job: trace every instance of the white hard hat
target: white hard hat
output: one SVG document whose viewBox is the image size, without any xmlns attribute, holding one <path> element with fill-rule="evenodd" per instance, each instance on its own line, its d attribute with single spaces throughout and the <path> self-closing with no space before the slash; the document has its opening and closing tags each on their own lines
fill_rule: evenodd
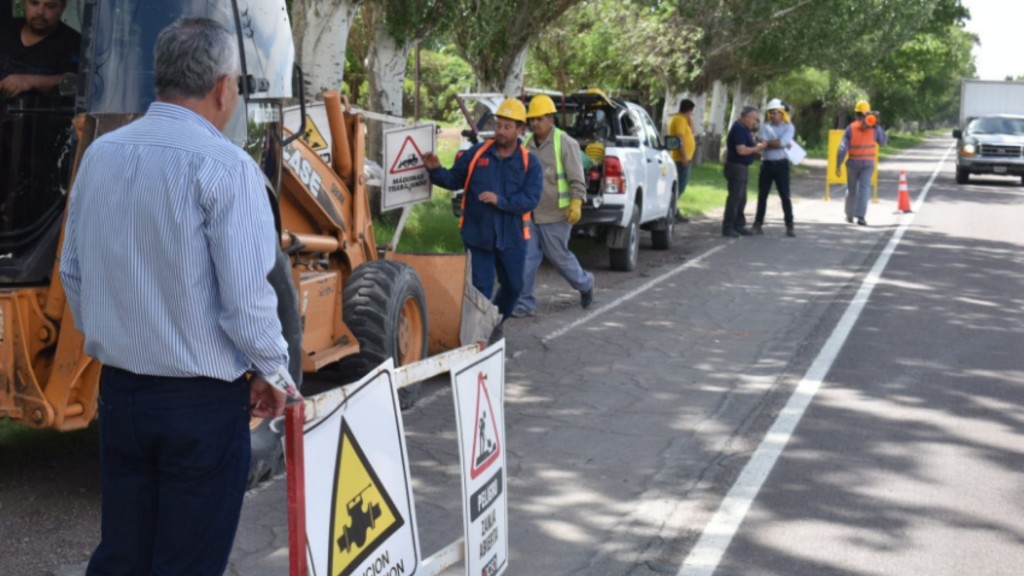
<svg viewBox="0 0 1024 576">
<path fill-rule="evenodd" d="M 782 101 L 778 98 L 773 98 L 767 103 L 766 110 L 770 111 L 773 110 L 784 110 L 785 106 Z"/>
</svg>

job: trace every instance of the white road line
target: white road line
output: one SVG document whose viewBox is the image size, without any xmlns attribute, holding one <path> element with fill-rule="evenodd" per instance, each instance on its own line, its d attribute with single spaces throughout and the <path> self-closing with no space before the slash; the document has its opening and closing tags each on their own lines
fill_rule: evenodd
<svg viewBox="0 0 1024 576">
<path fill-rule="evenodd" d="M 540 341 L 545 344 L 565 334 L 571 330 L 607 312 L 632 299 L 644 292 L 685 270 L 696 266 L 713 254 L 725 248 L 729 244 L 723 244 L 709 250 L 689 261 L 649 281 L 607 304 L 547 335 Z"/>
<path fill-rule="evenodd" d="M 857 321 L 897 246 L 923 204 L 932 185 L 953 148 L 949 147 L 945 154 L 916 200 L 913 213 L 902 216 L 902 222 L 880 255 L 839 322 L 781 412 L 727 494 L 716 513 L 705 527 L 699 540 L 681 566 L 676 576 L 712 576 L 758 493 L 789 440 L 808 406 L 816 394 Z"/>
</svg>

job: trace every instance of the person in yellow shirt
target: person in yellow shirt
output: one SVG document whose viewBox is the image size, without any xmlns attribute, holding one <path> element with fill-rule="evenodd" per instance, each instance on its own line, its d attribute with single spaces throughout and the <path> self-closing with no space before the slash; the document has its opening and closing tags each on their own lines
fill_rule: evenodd
<svg viewBox="0 0 1024 576">
<path fill-rule="evenodd" d="M 696 104 L 690 99 L 683 99 L 680 103 L 679 112 L 671 117 L 667 135 L 679 137 L 681 147 L 670 151 L 676 166 L 678 178 L 677 185 L 678 191 L 676 220 L 684 223 L 690 221 L 678 209 L 678 201 L 682 196 L 688 184 L 691 162 L 696 149 L 696 144 L 692 124 L 692 113 Z"/>
</svg>

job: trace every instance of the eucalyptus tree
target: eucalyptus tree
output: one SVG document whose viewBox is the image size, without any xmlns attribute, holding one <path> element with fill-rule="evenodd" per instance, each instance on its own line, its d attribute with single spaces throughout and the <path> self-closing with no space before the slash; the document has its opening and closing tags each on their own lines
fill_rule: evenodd
<svg viewBox="0 0 1024 576">
<path fill-rule="evenodd" d="M 539 34 L 560 15 L 581 2 L 581 0 L 548 0 L 544 2 L 533 0 L 453 0 L 450 13 L 442 16 L 454 24 L 451 30 L 452 37 L 459 53 L 474 69 L 480 90 L 501 92 L 505 94 L 518 94 L 523 88 L 523 74 L 527 45 L 531 39 Z"/>
<path fill-rule="evenodd" d="M 318 97 L 325 90 L 338 90 L 343 80 L 349 31 L 361 0 L 291 0 L 291 21 L 298 63 L 303 69 L 306 90 L 309 95 Z"/>
</svg>

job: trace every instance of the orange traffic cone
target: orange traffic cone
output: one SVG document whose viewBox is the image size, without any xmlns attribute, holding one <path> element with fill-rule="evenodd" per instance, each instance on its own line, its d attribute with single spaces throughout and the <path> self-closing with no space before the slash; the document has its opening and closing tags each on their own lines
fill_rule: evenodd
<svg viewBox="0 0 1024 576">
<path fill-rule="evenodd" d="M 906 170 L 901 170 L 900 174 L 898 194 L 898 212 L 905 213 L 911 213 L 912 211 L 905 171 Z"/>
</svg>

